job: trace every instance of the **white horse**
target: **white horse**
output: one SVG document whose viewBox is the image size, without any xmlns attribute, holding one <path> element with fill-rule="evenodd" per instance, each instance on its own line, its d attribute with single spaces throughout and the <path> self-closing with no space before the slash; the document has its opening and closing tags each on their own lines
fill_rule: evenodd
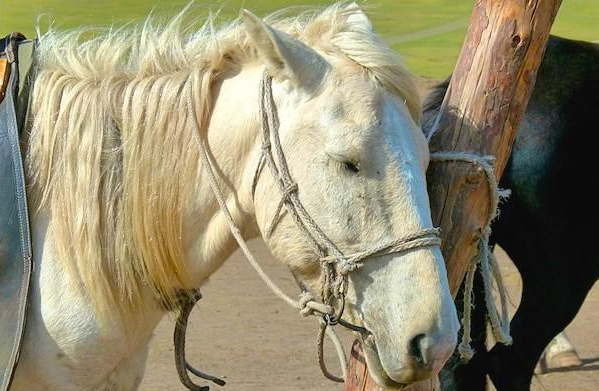
<svg viewBox="0 0 599 391">
<path fill-rule="evenodd" d="M 26 147 L 26 168 L 29 190 L 35 269 L 26 335 L 12 391 L 136 390 L 143 375 L 151 335 L 178 290 L 199 287 L 237 248 L 201 165 L 192 122 L 198 120 L 202 137 L 219 178 L 230 211 L 246 238 L 262 235 L 273 254 L 315 292 L 320 292 L 320 262 L 287 212 L 283 213 L 270 238 L 265 235 L 281 197 L 271 175 L 260 175 L 252 196 L 252 184 L 261 152 L 258 87 L 264 70 L 273 78 L 273 97 L 280 123 L 279 134 L 291 173 L 299 188 L 299 198 L 313 219 L 341 250 L 351 252 L 432 226 L 424 174 L 430 157 L 419 124 L 420 104 L 413 80 L 394 52 L 377 38 L 366 15 L 355 5 L 339 4 L 295 17 L 270 16 L 265 23 L 249 13 L 219 30 L 209 21 L 195 34 L 182 22 L 188 10 L 161 28 L 148 21 L 138 29 L 111 30 L 80 41 L 81 32 L 49 32 L 41 37 Z M 366 349 L 370 371 L 379 384 L 401 386 L 435 375 L 455 348 L 458 323 L 439 246 L 426 246 L 402 253 L 373 257 L 350 275 L 345 319 L 367 328 L 372 335 Z M 186 86 L 192 81 L 197 118 L 192 118 L 186 107 Z"/>
</svg>

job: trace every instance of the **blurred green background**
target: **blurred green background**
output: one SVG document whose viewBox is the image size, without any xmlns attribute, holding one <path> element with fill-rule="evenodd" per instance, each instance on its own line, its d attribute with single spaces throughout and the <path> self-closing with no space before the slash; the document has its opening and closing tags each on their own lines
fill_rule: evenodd
<svg viewBox="0 0 599 391">
<path fill-rule="evenodd" d="M 377 30 L 394 48 L 402 54 L 411 70 L 420 75 L 435 78 L 444 78 L 453 68 L 461 46 L 474 0 L 378 0 L 361 2 L 370 7 L 369 12 Z M 40 20 L 42 29 L 51 21 L 57 28 L 68 28 L 83 25 L 98 25 L 121 24 L 133 21 L 140 21 L 152 11 L 160 15 L 172 15 L 188 4 L 187 0 L 0 0 L 0 33 L 5 34 L 11 31 L 21 31 L 33 37 L 37 15 L 44 15 Z M 564 0 L 552 33 L 570 38 L 593 41 L 599 40 L 599 0 Z M 223 7 L 225 16 L 235 16 L 242 7 L 247 8 L 258 14 L 264 14 L 279 8 L 292 5 L 325 5 L 331 1 L 297 0 L 242 0 L 218 1 L 196 0 L 196 6 L 213 10 Z"/>
</svg>

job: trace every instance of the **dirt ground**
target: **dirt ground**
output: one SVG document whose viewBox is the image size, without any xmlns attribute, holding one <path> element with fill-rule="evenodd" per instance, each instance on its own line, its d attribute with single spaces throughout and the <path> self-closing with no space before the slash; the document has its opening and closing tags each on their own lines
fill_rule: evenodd
<svg viewBox="0 0 599 391">
<path fill-rule="evenodd" d="M 305 319 L 274 296 L 264 285 L 240 254 L 236 252 L 202 289 L 204 297 L 192 315 L 188 338 L 188 360 L 203 370 L 224 378 L 228 383 L 223 390 L 236 391 L 247 391 L 304 390 L 309 391 L 342 390 L 342 387 L 323 378 L 317 366 L 315 344 L 317 325 L 315 319 Z M 579 315 L 566 330 L 586 365 L 581 368 L 554 372 L 539 376 L 533 382 L 532 390 L 595 391 L 599 388 L 599 286 L 596 285 L 589 295 Z M 186 390 L 179 383 L 174 365 L 172 342 L 173 319 L 165 319 L 156 330 L 144 379 L 140 389 L 145 391 Z M 273 259 L 260 241 L 252 241 L 251 246 L 262 261 L 269 274 L 291 294 L 297 290 L 289 272 Z M 519 276 L 503 252 L 499 251 L 499 257 L 512 301 L 518 302 L 520 282 Z M 337 369 L 336 357 L 332 349 L 328 349 L 330 367 Z M 352 339 L 347 333 L 343 338 L 348 350 Z"/>
</svg>

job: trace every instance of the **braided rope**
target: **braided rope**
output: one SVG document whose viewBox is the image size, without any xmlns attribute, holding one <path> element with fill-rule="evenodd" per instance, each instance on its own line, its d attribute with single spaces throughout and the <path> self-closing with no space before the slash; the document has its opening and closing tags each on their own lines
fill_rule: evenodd
<svg viewBox="0 0 599 391">
<path fill-rule="evenodd" d="M 383 243 L 361 252 L 341 256 L 329 256 L 321 258 L 321 260 L 330 263 L 337 263 L 342 271 L 349 272 L 353 271 L 361 266 L 360 262 L 370 257 L 405 252 L 411 249 L 438 246 L 442 243 L 439 237 L 440 229 L 436 228 L 428 228 L 419 230 L 414 233 L 392 241 Z"/>
<path fill-rule="evenodd" d="M 275 228 L 280 216 L 281 211 L 284 206 L 284 204 L 291 194 L 298 191 L 298 186 L 296 183 L 292 183 L 285 188 L 281 195 L 281 199 L 276 208 L 275 213 L 266 234 L 266 238 L 270 238 Z"/>
</svg>

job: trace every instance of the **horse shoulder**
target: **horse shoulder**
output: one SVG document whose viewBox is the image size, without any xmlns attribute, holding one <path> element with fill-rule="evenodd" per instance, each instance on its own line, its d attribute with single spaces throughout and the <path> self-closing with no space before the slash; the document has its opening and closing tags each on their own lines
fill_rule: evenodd
<svg viewBox="0 0 599 391">
<path fill-rule="evenodd" d="M 101 331 L 88 298 L 81 294 L 73 294 L 72 282 L 67 281 L 63 266 L 56 257 L 48 228 L 51 218 L 46 214 L 41 214 L 32 218 L 32 239 L 35 269 L 32 282 L 26 332 L 19 363 L 11 391 L 31 391 L 55 389 L 66 391 L 95 390 L 109 391 L 136 390 L 144 371 L 148 345 L 153 327 L 147 324 L 146 330 L 142 327 L 133 344 L 129 342 L 132 336 L 118 328 Z M 160 314 L 150 314 L 155 327 L 160 318 Z"/>
</svg>

